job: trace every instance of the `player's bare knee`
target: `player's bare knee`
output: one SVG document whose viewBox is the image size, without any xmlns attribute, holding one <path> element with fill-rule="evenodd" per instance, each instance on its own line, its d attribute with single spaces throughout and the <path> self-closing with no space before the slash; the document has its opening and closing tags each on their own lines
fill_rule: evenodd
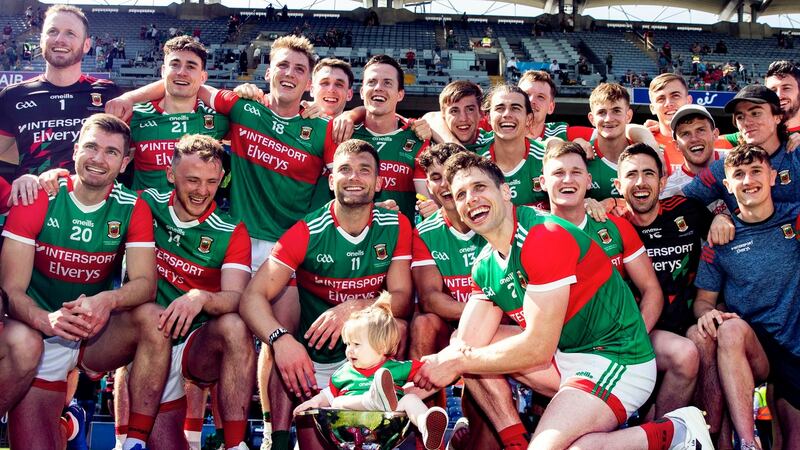
<svg viewBox="0 0 800 450">
<path fill-rule="evenodd" d="M 749 326 L 746 322 L 740 319 L 728 319 L 721 324 L 717 330 L 717 341 L 720 351 L 745 351 L 745 340 L 747 335 L 751 330 Z"/>
<path fill-rule="evenodd" d="M 252 335 L 248 327 L 238 314 L 232 313 L 220 315 L 215 320 L 227 345 L 231 348 L 246 347 L 252 349 L 252 345 L 249 345 L 252 339 Z"/>
<path fill-rule="evenodd" d="M 696 378 L 699 368 L 699 353 L 697 348 L 691 340 L 687 339 L 679 339 L 674 347 L 674 353 L 672 356 L 672 360 L 674 363 L 675 372 L 684 378 L 691 379 Z"/>
<path fill-rule="evenodd" d="M 40 334 L 39 334 L 32 329 L 19 324 L 6 324 L 3 330 L 3 336 L 7 349 L 8 354 L 13 358 L 14 366 L 19 372 L 26 373 L 35 369 L 38 365 L 41 354 L 43 350 L 43 342 Z"/>
<path fill-rule="evenodd" d="M 433 339 L 436 333 L 438 315 L 437 317 L 433 314 L 427 313 L 418 315 L 411 321 L 411 333 L 412 341 L 427 341 Z"/>
<path fill-rule="evenodd" d="M 705 337 L 700 334 L 699 328 L 695 325 L 692 325 L 687 332 L 686 337 L 695 344 L 696 348 L 700 351 L 701 354 L 713 352 L 716 347 L 717 343 L 710 336 L 706 335 Z"/>
</svg>

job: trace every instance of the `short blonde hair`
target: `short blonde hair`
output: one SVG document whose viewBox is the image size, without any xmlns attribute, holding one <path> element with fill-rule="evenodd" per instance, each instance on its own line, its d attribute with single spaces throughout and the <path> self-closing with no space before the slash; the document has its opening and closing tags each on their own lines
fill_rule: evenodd
<svg viewBox="0 0 800 450">
<path fill-rule="evenodd" d="M 341 335 L 344 342 L 349 341 L 349 336 L 356 331 L 366 327 L 368 340 L 371 347 L 384 356 L 393 356 L 398 350 L 400 339 L 400 329 L 391 311 L 391 295 L 384 291 L 373 305 L 365 309 L 353 313 L 344 324 Z"/>
<path fill-rule="evenodd" d="M 271 46 L 270 55 L 270 60 L 274 59 L 276 52 L 281 49 L 286 49 L 303 54 L 308 60 L 309 68 L 308 66 L 309 74 L 314 67 L 316 62 L 313 44 L 305 36 L 286 35 L 275 40 Z"/>
<path fill-rule="evenodd" d="M 590 109 L 607 102 L 616 102 L 621 100 L 625 102 L 626 106 L 630 106 L 630 97 L 627 90 L 622 86 L 616 83 L 600 83 L 592 92 L 589 99 Z"/>
</svg>

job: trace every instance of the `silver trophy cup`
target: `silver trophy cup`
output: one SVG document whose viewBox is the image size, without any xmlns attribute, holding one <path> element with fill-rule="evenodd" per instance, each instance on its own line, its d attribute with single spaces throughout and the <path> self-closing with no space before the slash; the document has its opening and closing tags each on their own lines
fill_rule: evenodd
<svg viewBox="0 0 800 450">
<path fill-rule="evenodd" d="M 327 441 L 332 449 L 353 450 L 366 450 L 393 449 L 400 445 L 408 434 L 410 421 L 405 413 L 399 412 L 362 411 L 321 408 L 302 412 L 300 415 L 307 415 L 311 416 L 318 430 Z"/>
</svg>

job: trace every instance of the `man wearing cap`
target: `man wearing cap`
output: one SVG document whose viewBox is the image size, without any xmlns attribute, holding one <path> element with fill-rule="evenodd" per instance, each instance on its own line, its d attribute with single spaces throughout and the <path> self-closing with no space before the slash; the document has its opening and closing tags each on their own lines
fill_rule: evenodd
<svg viewBox="0 0 800 450">
<path fill-rule="evenodd" d="M 683 159 L 683 163 L 670 175 L 660 196 L 662 200 L 682 193 L 682 188 L 691 182 L 697 174 L 709 167 L 716 160 L 724 159 L 726 152 L 715 148 L 719 135 L 714 119 L 704 106 L 688 104 L 679 108 L 672 117 L 670 124 L 671 135 Z M 717 200 L 708 205 L 709 209 L 715 213 L 726 212 L 727 208 L 722 200 Z"/>
<path fill-rule="evenodd" d="M 738 92 L 734 98 L 725 105 L 725 113 L 733 113 L 733 121 L 745 143 L 758 146 L 767 152 L 772 166 L 777 172 L 777 178 L 772 190 L 773 201 L 780 203 L 794 203 L 800 199 L 800 153 L 786 151 L 786 144 L 788 136 L 783 113 L 778 95 L 763 85 L 748 85 Z M 738 206 L 735 198 L 723 184 L 725 173 L 722 161 L 715 161 L 682 189 L 686 196 L 695 198 L 708 205 L 718 199 L 722 199 L 733 214 L 737 214 Z"/>
</svg>

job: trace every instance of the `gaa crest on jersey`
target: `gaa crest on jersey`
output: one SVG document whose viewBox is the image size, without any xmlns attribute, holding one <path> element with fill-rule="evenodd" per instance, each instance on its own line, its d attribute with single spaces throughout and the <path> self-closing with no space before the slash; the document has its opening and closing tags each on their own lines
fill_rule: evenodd
<svg viewBox="0 0 800 450">
<path fill-rule="evenodd" d="M 533 191 L 537 192 L 541 192 L 542 188 L 539 177 L 532 177 L 531 180 L 532 187 Z"/>
<path fill-rule="evenodd" d="M 214 240 L 213 238 L 206 236 L 201 236 L 200 242 L 198 247 L 198 251 L 205 254 L 209 253 L 211 249 L 212 244 Z"/>
<path fill-rule="evenodd" d="M 520 285 L 523 290 L 526 290 L 528 284 L 526 278 L 525 278 L 520 270 L 517 270 L 516 274 Z"/>
<path fill-rule="evenodd" d="M 675 217 L 674 221 L 679 231 L 680 232 L 684 232 L 688 230 L 688 225 L 685 221 L 684 216 L 680 216 L 676 218 Z"/>
<path fill-rule="evenodd" d="M 209 130 L 214 129 L 214 124 L 215 126 L 214 119 L 214 115 L 210 114 L 206 114 L 203 116 L 204 124 L 204 128 Z"/>
<path fill-rule="evenodd" d="M 94 106 L 98 106 L 96 107 L 102 106 L 103 102 L 102 101 L 102 94 L 93 92 L 91 94 L 90 92 L 91 100 L 91 104 Z"/>
<path fill-rule="evenodd" d="M 608 244 L 612 242 L 612 238 L 606 228 L 599 229 L 597 233 L 603 244 Z"/>
<path fill-rule="evenodd" d="M 382 261 L 387 259 L 388 257 L 388 253 L 387 251 L 386 244 L 378 244 L 374 246 L 374 248 L 375 254 L 377 259 Z"/>
<path fill-rule="evenodd" d="M 796 237 L 796 234 L 791 224 L 786 224 L 781 226 L 782 231 L 785 238 L 786 239 L 792 239 Z"/>
<path fill-rule="evenodd" d="M 121 227 L 121 221 L 107 221 L 107 236 L 112 239 L 116 239 L 120 237 Z"/>
<path fill-rule="evenodd" d="M 300 138 L 304 140 L 309 140 L 311 137 L 312 131 L 312 127 L 306 126 L 302 126 L 301 129 L 300 134 Z"/>
<path fill-rule="evenodd" d="M 403 150 L 407 152 L 408 152 L 412 151 L 415 144 L 415 141 L 411 139 L 407 139 L 403 147 Z"/>
<path fill-rule="evenodd" d="M 789 170 L 783 170 L 778 173 L 779 179 L 781 185 L 787 185 L 791 183 L 791 178 Z"/>
</svg>

